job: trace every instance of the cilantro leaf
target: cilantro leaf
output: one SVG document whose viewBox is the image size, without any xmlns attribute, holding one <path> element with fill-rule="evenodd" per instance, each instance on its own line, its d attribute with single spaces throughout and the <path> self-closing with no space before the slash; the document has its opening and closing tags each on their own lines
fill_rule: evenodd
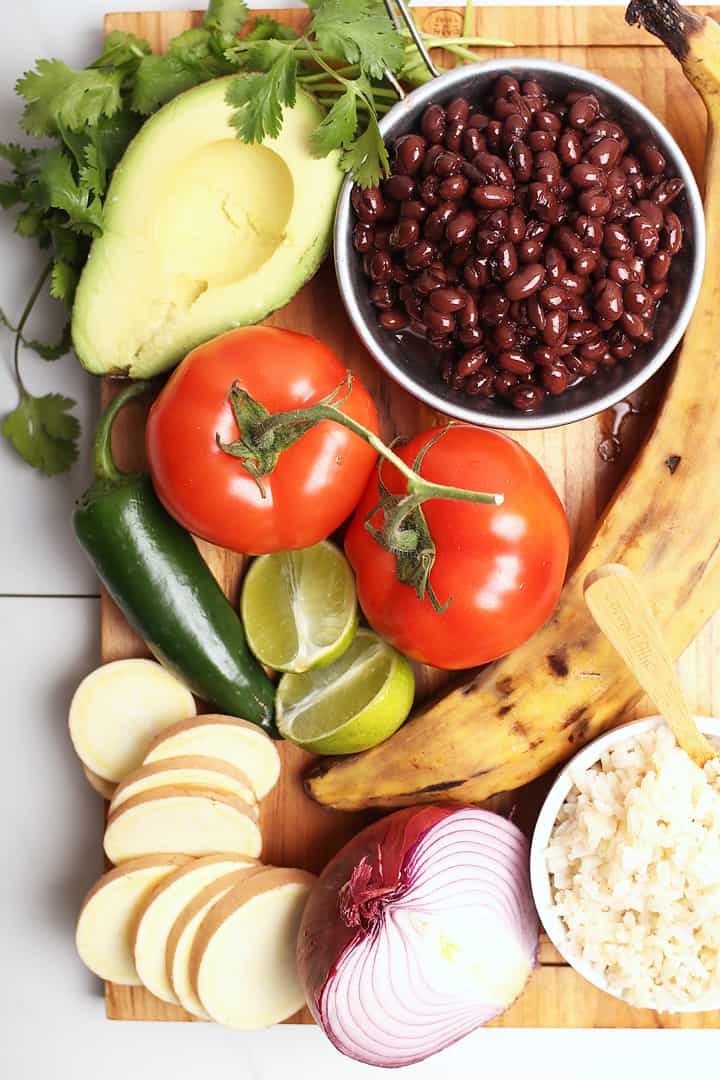
<svg viewBox="0 0 720 1080">
<path fill-rule="evenodd" d="M 141 60 L 136 71 L 134 87 L 131 99 L 131 109 L 144 115 L 149 115 L 180 93 L 211 79 L 231 72 L 232 66 L 224 57 L 224 47 L 217 51 L 212 35 L 207 29 L 193 28 L 179 35 L 171 41 L 168 53 L 163 56 L 147 56 Z"/>
<path fill-rule="evenodd" d="M 385 68 L 395 71 L 402 63 L 404 58 L 404 44 L 402 38 L 392 25 L 383 4 L 378 0 L 323 0 L 314 13 L 310 27 L 321 50 L 332 59 L 360 65 L 363 72 L 373 78 L 382 78 Z"/>
<path fill-rule="evenodd" d="M 248 42 L 272 39 L 284 41 L 296 40 L 300 36 L 294 28 L 288 25 L 280 23 L 268 15 L 256 15 L 252 29 L 244 36 L 243 41 Z"/>
<path fill-rule="evenodd" d="M 106 170 L 104 162 L 96 146 L 91 144 L 85 147 L 85 164 L 80 167 L 79 174 L 80 183 L 94 195 L 99 196 L 104 193 L 106 185 Z"/>
<path fill-rule="evenodd" d="M 46 226 L 45 215 L 46 211 L 42 207 L 36 206 L 29 206 L 17 215 L 15 230 L 20 236 L 37 238 L 41 245 L 45 247 Z"/>
<path fill-rule="evenodd" d="M 37 71 L 26 72 L 16 85 L 16 92 L 27 101 L 21 122 L 27 133 L 38 136 L 52 136 L 59 133 L 59 122 L 76 131 L 98 122 L 101 116 L 111 116 L 122 107 L 121 94 L 122 71 L 87 69 L 79 71 L 69 68 L 60 60 L 39 60 L 36 65 Z"/>
<path fill-rule="evenodd" d="M 71 326 L 70 321 L 67 321 L 64 326 L 59 339 L 54 342 L 44 342 L 37 340 L 28 340 L 22 337 L 22 342 L 25 347 L 33 351 L 46 361 L 54 361 L 65 355 L 71 349 Z"/>
<path fill-rule="evenodd" d="M 293 49 L 292 43 L 273 40 L 255 41 L 246 54 L 246 67 L 252 71 L 269 71 L 275 63 L 283 59 L 288 51 Z"/>
<path fill-rule="evenodd" d="M 122 67 L 126 69 L 135 67 L 142 57 L 151 53 L 151 49 L 147 41 L 139 38 L 132 33 L 120 31 L 111 31 L 105 38 L 103 52 L 90 66 L 94 68 L 112 67 L 117 68 Z"/>
<path fill-rule="evenodd" d="M 77 444 L 80 432 L 79 421 L 68 411 L 75 403 L 72 399 L 53 393 L 38 397 L 32 396 L 23 389 L 19 403 L 15 410 L 6 417 L 2 427 L 2 432 L 28 464 L 39 469 L 48 477 L 66 471 L 78 457 Z"/>
<path fill-rule="evenodd" d="M 0 182 L 0 207 L 7 209 L 12 207 L 22 199 L 22 190 L 17 184 Z"/>
<path fill-rule="evenodd" d="M 311 134 L 311 143 L 313 152 L 316 157 L 324 157 L 334 150 L 342 147 L 346 147 L 352 142 L 357 126 L 357 92 L 353 84 L 350 84 L 344 94 L 338 98 L 320 124 Z"/>
<path fill-rule="evenodd" d="M 294 51 L 286 48 L 266 73 L 238 77 L 230 82 L 226 95 L 226 102 L 236 109 L 231 118 L 231 124 L 235 127 L 243 141 L 250 143 L 263 141 L 266 136 L 277 138 L 282 126 L 282 106 L 292 107 L 295 103 L 297 63 Z"/>
<path fill-rule="evenodd" d="M 375 115 L 371 113 L 366 129 L 348 147 L 343 157 L 343 168 L 351 173 L 358 184 L 362 187 L 377 186 L 382 176 L 389 175 L 389 159 Z"/>
<path fill-rule="evenodd" d="M 44 154 L 38 176 L 31 189 L 34 203 L 42 207 L 52 207 L 65 212 L 68 216 L 69 223 L 79 232 L 92 237 L 102 233 L 102 214 L 101 203 L 85 185 L 76 181 L 73 175 L 71 159 L 61 150 L 50 150 Z"/>
<path fill-rule="evenodd" d="M 249 17 L 248 7 L 245 0 L 210 0 L 204 20 L 204 26 L 211 31 L 217 31 L 224 34 L 235 35 L 247 21 Z"/>
<path fill-rule="evenodd" d="M 162 56 L 150 56 L 143 59 L 138 67 L 131 102 L 131 108 L 145 116 L 151 114 L 172 98 L 196 85 L 198 81 L 197 76 L 186 68 L 172 55 Z"/>
<path fill-rule="evenodd" d="M 0 143 L 0 158 L 12 165 L 17 174 L 24 174 L 31 170 L 39 152 L 38 150 L 25 147 L 15 143 Z"/>
<path fill-rule="evenodd" d="M 73 300 L 79 276 L 78 268 L 58 257 L 54 261 L 51 276 L 50 294 L 56 299 L 65 300 L 69 307 Z"/>
</svg>

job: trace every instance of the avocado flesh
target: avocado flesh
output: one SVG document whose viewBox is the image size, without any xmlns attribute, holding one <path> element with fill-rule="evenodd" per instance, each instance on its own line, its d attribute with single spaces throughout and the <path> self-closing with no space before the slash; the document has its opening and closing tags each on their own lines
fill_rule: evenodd
<svg viewBox="0 0 720 1080">
<path fill-rule="evenodd" d="M 192 348 L 233 327 L 256 323 L 287 302 L 316 271 L 329 246 L 336 203 L 343 177 L 337 153 L 321 160 L 311 157 L 310 134 L 323 117 L 318 103 L 300 91 L 294 109 L 285 110 L 281 135 L 260 145 L 242 144 L 229 124 L 231 108 L 224 102 L 228 79 L 219 79 L 198 86 L 174 99 L 146 122 L 115 170 L 106 198 L 103 235 L 94 241 L 78 287 L 73 310 L 72 334 L 76 352 L 83 366 L 93 373 L 150 377 L 177 364 Z"/>
</svg>

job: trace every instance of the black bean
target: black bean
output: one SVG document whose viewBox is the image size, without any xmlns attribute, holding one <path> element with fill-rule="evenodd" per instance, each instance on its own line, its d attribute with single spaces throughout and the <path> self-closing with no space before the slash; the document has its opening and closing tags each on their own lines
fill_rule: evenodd
<svg viewBox="0 0 720 1080">
<path fill-rule="evenodd" d="M 524 385 L 513 388 L 510 392 L 510 398 L 514 407 L 523 412 L 530 412 L 534 411 L 540 407 L 545 397 L 545 393 L 539 386 L 533 385 Z"/>
<path fill-rule="evenodd" d="M 503 207 L 509 207 L 513 202 L 513 194 L 510 189 L 493 184 L 489 184 L 484 186 L 477 186 L 472 189 L 471 196 L 474 203 L 482 209 L 488 210 Z"/>
<path fill-rule="evenodd" d="M 582 95 L 575 100 L 572 104 L 568 115 L 568 119 L 571 127 L 578 129 L 583 129 L 589 127 L 597 117 L 600 111 L 598 99 L 593 95 Z"/>
<path fill-rule="evenodd" d="M 441 142 L 445 133 L 446 121 L 446 114 L 444 109 L 438 104 L 432 104 L 425 109 L 420 124 L 422 133 L 429 143 L 437 144 Z"/>
<path fill-rule="evenodd" d="M 653 176 L 658 176 L 662 175 L 665 169 L 665 159 L 662 153 L 654 144 L 647 142 L 643 142 L 637 148 L 637 152 L 640 160 L 648 173 Z"/>
<path fill-rule="evenodd" d="M 481 346 L 478 346 L 463 353 L 459 358 L 456 365 L 456 372 L 460 375 L 464 377 L 474 373 L 486 364 L 488 359 L 488 354 L 486 349 Z"/>
<path fill-rule="evenodd" d="M 620 159 L 621 155 L 621 147 L 617 140 L 609 137 L 604 137 L 595 143 L 587 152 L 587 161 L 592 164 L 606 170 L 613 169 Z"/>
<path fill-rule="evenodd" d="M 374 284 L 369 291 L 369 297 L 374 306 L 379 309 L 384 310 L 392 308 L 395 301 L 392 289 L 389 284 Z"/>
<path fill-rule="evenodd" d="M 469 181 L 463 174 L 448 177 L 441 182 L 438 190 L 440 197 L 444 200 L 459 201 L 465 197 L 469 187 Z"/>
<path fill-rule="evenodd" d="M 506 281 L 504 287 L 507 297 L 511 300 L 519 300 L 527 298 L 539 289 L 546 279 L 545 267 L 539 263 L 533 263 L 525 266 L 512 277 Z"/>
<path fill-rule="evenodd" d="M 630 233 L 639 254 L 644 258 L 648 258 L 655 253 L 659 245 L 660 239 L 658 230 L 644 214 L 640 214 L 632 219 L 630 223 Z"/>
<path fill-rule="evenodd" d="M 570 129 L 566 129 L 559 137 L 557 145 L 558 154 L 562 162 L 567 166 L 574 165 L 580 161 L 582 154 L 582 146 L 581 141 L 576 132 Z"/>
<path fill-rule="evenodd" d="M 445 228 L 445 237 L 454 245 L 463 243 L 472 238 L 477 224 L 476 218 L 471 210 L 464 210 L 456 214 L 449 219 Z"/>
<path fill-rule="evenodd" d="M 597 314 L 602 318 L 613 322 L 620 318 L 624 310 L 623 292 L 619 284 L 609 278 L 598 283 L 594 291 L 594 304 Z"/>
<path fill-rule="evenodd" d="M 380 216 L 384 208 L 384 201 L 379 188 L 361 188 L 354 186 L 351 200 L 359 221 L 364 224 L 373 224 Z"/>
<path fill-rule="evenodd" d="M 507 315 L 510 301 L 506 295 L 498 289 L 489 289 L 481 295 L 478 304 L 479 315 L 482 323 L 492 326 L 496 326 L 500 324 Z"/>
<path fill-rule="evenodd" d="M 353 247 L 361 254 L 370 250 L 373 244 L 374 229 L 370 226 L 364 225 L 358 222 L 353 229 Z"/>
<path fill-rule="evenodd" d="M 405 260 L 406 266 L 410 269 L 419 269 L 428 266 L 432 261 L 435 256 L 435 247 L 426 239 L 421 239 L 405 251 Z"/>
<path fill-rule="evenodd" d="M 671 266 L 672 258 L 671 254 L 666 251 L 660 251 L 651 258 L 648 264 L 648 275 L 651 282 L 655 283 L 664 281 L 667 276 Z"/>
<path fill-rule="evenodd" d="M 664 223 L 663 232 L 664 242 L 663 247 L 672 255 L 677 254 L 681 249 L 683 237 L 683 229 L 681 221 L 675 212 L 671 210 L 666 210 L 664 216 Z"/>
<path fill-rule="evenodd" d="M 508 162 L 514 173 L 517 183 L 526 183 L 531 179 L 533 170 L 533 156 L 528 146 L 524 141 L 517 139 L 510 146 L 508 150 Z"/>
<path fill-rule="evenodd" d="M 623 290 L 623 300 L 626 310 L 645 318 L 651 313 L 654 303 L 653 298 L 648 290 L 638 283 L 628 283 Z"/>
<path fill-rule="evenodd" d="M 424 138 L 416 134 L 406 134 L 395 141 L 395 160 L 397 172 L 404 175 L 415 176 L 419 170 L 422 164 L 427 143 Z"/>
<path fill-rule="evenodd" d="M 418 240 L 420 232 L 420 225 L 415 219 L 411 218 L 403 217 L 395 226 L 390 233 L 389 240 L 390 247 L 394 250 L 403 250 L 409 247 Z"/>
<path fill-rule="evenodd" d="M 391 331 L 398 331 L 407 327 L 409 321 L 407 315 L 399 309 L 393 307 L 393 309 L 382 311 L 378 317 L 378 321 L 383 329 Z"/>
</svg>

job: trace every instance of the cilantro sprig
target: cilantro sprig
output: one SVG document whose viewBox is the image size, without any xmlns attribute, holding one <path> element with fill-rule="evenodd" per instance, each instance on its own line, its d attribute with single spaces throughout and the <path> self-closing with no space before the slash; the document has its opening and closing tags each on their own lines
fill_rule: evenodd
<svg viewBox="0 0 720 1080">
<path fill-rule="evenodd" d="M 240 139 L 252 143 L 279 135 L 285 110 L 292 107 L 300 90 L 313 93 L 326 112 L 311 138 L 312 153 L 320 157 L 339 151 L 341 164 L 363 186 L 375 185 L 388 170 L 388 158 L 377 121 L 398 98 L 384 77 L 388 70 L 407 86 L 424 81 L 429 77 L 409 36 L 394 29 L 382 0 L 307 0 L 312 15 L 304 35 L 264 14 L 251 20 L 245 0 L 211 0 L 201 25 L 173 38 L 165 55 L 153 56 L 149 44 L 135 35 L 116 31 L 107 36 L 101 55 L 84 69 L 73 69 L 58 59 L 41 59 L 17 81 L 16 90 L 25 103 L 20 125 L 27 136 L 41 141 L 31 146 L 1 142 L 0 208 L 14 211 L 16 233 L 34 240 L 46 253 L 46 264 L 16 326 L 0 309 L 0 322 L 15 335 L 14 361 L 19 397 L 18 406 L 5 419 L 1 429 L 23 459 L 49 476 L 65 471 L 77 457 L 78 422 L 71 412 L 75 402 L 56 393 L 34 398 L 21 378 L 21 351 L 30 350 L 49 362 L 68 352 L 71 342 L 67 311 L 56 341 L 44 342 L 27 337 L 26 326 L 38 297 L 45 288 L 69 310 L 93 239 L 102 234 L 104 201 L 113 170 L 145 119 L 181 92 L 220 76 L 242 75 L 229 81 L 226 98 L 232 109 L 231 123 Z M 444 39 L 425 37 L 428 47 L 441 44 L 463 60 L 474 58 L 467 46 L 485 43 L 472 37 Z"/>
</svg>

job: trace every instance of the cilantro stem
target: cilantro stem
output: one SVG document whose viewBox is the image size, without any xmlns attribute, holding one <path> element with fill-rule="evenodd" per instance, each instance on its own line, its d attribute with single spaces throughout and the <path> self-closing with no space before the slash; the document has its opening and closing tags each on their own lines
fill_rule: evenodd
<svg viewBox="0 0 720 1080">
<path fill-rule="evenodd" d="M 45 265 L 34 286 L 19 320 L 16 331 L 14 347 L 14 369 L 21 396 L 28 393 L 21 375 L 19 361 L 20 355 L 20 348 L 23 337 L 22 332 L 40 294 L 52 270 L 53 260 L 51 259 Z"/>
<path fill-rule="evenodd" d="M 315 84 L 312 88 L 314 93 L 339 93 L 343 92 L 342 88 L 337 81 L 332 82 Z M 397 101 L 397 94 L 391 90 L 372 88 L 373 97 L 390 99 L 393 103 Z"/>
<path fill-rule="evenodd" d="M 298 76 L 298 80 L 305 84 L 312 84 L 318 82 L 323 82 L 326 78 L 328 74 L 324 71 Z M 352 77 L 360 75 L 360 69 L 359 65 L 351 65 L 334 69 L 335 73 L 344 77 Z"/>
</svg>

